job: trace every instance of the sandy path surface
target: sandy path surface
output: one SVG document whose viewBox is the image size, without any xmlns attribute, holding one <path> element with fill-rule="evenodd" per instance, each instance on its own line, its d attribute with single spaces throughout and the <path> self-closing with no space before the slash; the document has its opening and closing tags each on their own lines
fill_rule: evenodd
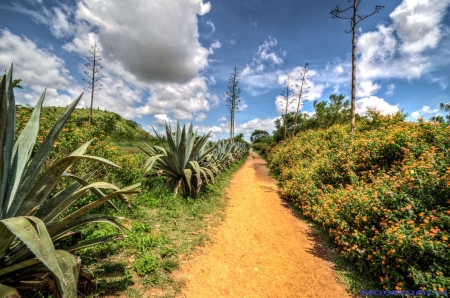
<svg viewBox="0 0 450 298">
<path fill-rule="evenodd" d="M 236 297 L 336 297 L 340 298 L 351 297 L 343 286 L 337 282 L 330 263 L 323 257 L 326 251 L 312 234 L 308 225 L 296 218 L 286 204 L 279 198 L 276 181 L 269 176 L 266 162 L 256 154 L 252 152 L 241 169 L 234 174 L 228 191 L 229 203 L 225 220 L 211 236 L 213 240 L 213 245 L 201 249 L 189 260 L 184 263 L 179 276 L 188 281 L 180 297 L 197 298 Z"/>
</svg>

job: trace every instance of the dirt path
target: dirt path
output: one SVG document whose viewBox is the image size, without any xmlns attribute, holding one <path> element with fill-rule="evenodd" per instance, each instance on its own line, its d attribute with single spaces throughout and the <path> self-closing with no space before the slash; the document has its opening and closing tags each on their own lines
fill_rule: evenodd
<svg viewBox="0 0 450 298">
<path fill-rule="evenodd" d="M 226 219 L 212 236 L 213 242 L 212 246 L 203 248 L 182 266 L 181 277 L 188 281 L 181 297 L 196 298 L 237 297 L 293 297 L 297 298 L 308 297 L 336 297 L 340 298 L 351 297 L 342 285 L 337 282 L 330 263 L 323 258 L 325 250 L 314 238 L 308 225 L 297 219 L 278 195 L 276 181 L 269 176 L 266 162 L 253 151 L 241 169 L 234 174 L 228 191 L 229 203 L 226 213 Z"/>
</svg>

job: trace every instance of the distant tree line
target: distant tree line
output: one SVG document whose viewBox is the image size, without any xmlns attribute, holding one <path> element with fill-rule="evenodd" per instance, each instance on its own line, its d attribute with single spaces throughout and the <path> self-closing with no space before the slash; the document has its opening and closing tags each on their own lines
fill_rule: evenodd
<svg viewBox="0 0 450 298">
<path fill-rule="evenodd" d="M 273 141 L 278 142 L 284 139 L 284 130 L 286 129 L 288 136 L 292 136 L 302 131 L 310 129 L 328 128 L 329 127 L 336 124 L 350 124 L 351 112 L 350 102 L 345 100 L 345 95 L 341 94 L 339 95 L 333 94 L 329 96 L 329 101 L 319 101 L 315 100 L 313 103 L 314 109 L 314 114 L 290 112 L 274 121 L 276 129 L 273 133 Z M 297 115 L 297 124 L 295 119 Z M 287 119 L 284 121 L 281 119 Z"/>
</svg>

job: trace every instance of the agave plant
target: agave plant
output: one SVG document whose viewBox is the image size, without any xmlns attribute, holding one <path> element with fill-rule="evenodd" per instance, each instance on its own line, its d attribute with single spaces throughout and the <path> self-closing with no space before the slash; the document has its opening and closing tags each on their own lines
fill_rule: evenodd
<svg viewBox="0 0 450 298">
<path fill-rule="evenodd" d="M 35 154 L 31 156 L 38 132 L 40 112 L 45 95 L 44 91 L 22 132 L 14 143 L 16 113 L 14 96 L 12 86 L 12 76 L 13 66 L 1 77 L 0 86 L 0 261 L 0 297 L 18 297 L 18 289 L 34 289 L 49 285 L 54 293 L 53 297 L 77 297 L 77 283 L 81 266 L 80 259 L 71 253 L 76 250 L 117 238 L 123 234 L 115 234 L 79 243 L 75 241 L 66 249 L 55 250 L 55 244 L 74 235 L 76 228 L 92 222 L 107 222 L 123 230 L 116 217 L 101 215 L 86 215 L 87 212 L 117 196 L 130 208 L 129 202 L 125 194 L 137 193 L 133 190 L 140 184 L 120 189 L 112 184 L 101 182 L 89 184 L 85 179 L 66 173 L 77 160 L 86 159 L 117 167 L 114 163 L 100 157 L 84 155 L 90 143 L 88 142 L 76 150 L 72 154 L 53 163 L 47 171 L 41 173 L 46 160 L 60 133 L 82 95 L 73 101 L 53 126 Z M 91 203 L 71 213 L 68 208 L 89 191 L 96 193 L 99 198 Z M 60 192 L 53 194 L 54 189 L 63 175 L 74 179 L 74 182 Z M 108 189 L 110 193 L 105 195 L 100 189 Z"/>
<path fill-rule="evenodd" d="M 168 148 L 159 146 L 150 146 L 146 144 L 148 150 L 140 149 L 150 156 L 145 165 L 145 173 L 147 173 L 155 166 L 159 171 L 159 173 L 168 178 L 166 184 L 167 185 L 173 182 L 175 185 L 174 192 L 177 193 L 180 189 L 184 197 L 189 195 L 196 196 L 203 185 L 214 181 L 215 176 L 219 173 L 216 163 L 210 159 L 210 153 L 215 147 L 207 148 L 207 141 L 210 136 L 210 132 L 206 135 L 199 137 L 194 133 L 192 122 L 187 130 L 184 124 L 182 130 L 178 122 L 176 132 L 172 132 L 171 128 L 166 122 L 166 137 L 168 144 Z M 162 137 L 155 131 L 158 138 L 162 141 Z"/>
<path fill-rule="evenodd" d="M 238 160 L 247 152 L 247 148 L 245 144 L 241 142 L 233 142 L 229 140 L 222 140 L 217 142 L 217 146 L 215 148 L 211 153 L 213 158 L 221 169 L 222 170 L 229 166 Z"/>
</svg>

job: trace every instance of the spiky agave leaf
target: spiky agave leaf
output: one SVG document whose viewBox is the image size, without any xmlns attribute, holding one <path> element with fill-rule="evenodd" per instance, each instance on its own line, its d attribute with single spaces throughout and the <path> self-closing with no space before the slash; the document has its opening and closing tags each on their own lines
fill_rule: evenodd
<svg viewBox="0 0 450 298">
<path fill-rule="evenodd" d="M 49 228 L 49 234 L 53 235 L 69 224 L 76 219 L 109 200 L 120 194 L 135 194 L 139 191 L 133 190 L 141 185 L 138 183 L 115 191 L 114 192 L 96 200 L 87 205 L 80 208 L 76 211 L 55 222 Z"/>
<path fill-rule="evenodd" d="M 15 121 L 15 104 L 12 86 L 12 66 L 7 73 L 0 78 L 0 226 L 0 298 L 9 293 L 15 295 L 18 291 L 11 290 L 11 286 L 23 288 L 31 288 L 45 284 L 50 285 L 56 294 L 66 297 L 76 297 L 76 290 L 80 261 L 67 251 L 55 251 L 52 241 L 60 240 L 71 233 L 74 228 L 93 222 L 107 222 L 123 230 L 121 225 L 115 220 L 121 219 L 102 216 L 88 216 L 82 217 L 85 213 L 117 196 L 130 208 L 130 204 L 124 194 L 137 192 L 132 190 L 139 185 L 121 189 L 111 184 L 99 183 L 88 184 L 84 179 L 76 177 L 77 181 L 48 200 L 48 198 L 60 179 L 75 162 L 81 159 L 91 160 L 118 167 L 114 163 L 99 157 L 84 155 L 90 142 L 88 142 L 76 150 L 69 156 L 56 161 L 45 173 L 40 173 L 51 150 L 61 131 L 81 97 L 74 100 L 55 123 L 32 159 L 30 153 L 36 141 L 36 137 L 39 126 L 39 114 L 45 94 L 42 95 L 22 133 L 14 145 Z M 60 222 L 58 217 L 83 194 L 90 190 L 97 194 L 100 199 L 65 217 Z M 111 189 L 113 193 L 106 195 L 100 191 L 101 188 Z M 109 239 L 94 239 L 89 245 L 103 242 Z M 51 234 L 44 223 L 51 224 L 53 229 Z"/>
<path fill-rule="evenodd" d="M 19 238 L 27 247 L 57 278 L 61 286 L 60 291 L 70 297 L 76 297 L 76 278 L 73 272 L 65 270 L 63 271 L 58 262 L 52 242 L 44 223 L 39 219 L 35 217 L 14 217 L 9 219 L 0 220 L 1 224 L 7 227 L 8 232 Z M 73 258 L 75 256 L 69 255 Z"/>
<path fill-rule="evenodd" d="M 67 251 L 61 250 L 56 250 L 54 254 L 56 261 L 64 274 L 67 276 L 72 275 L 75 277 L 75 281 L 70 283 L 65 284 L 52 272 L 46 266 L 39 262 L 30 266 L 30 261 L 34 261 L 36 259 L 33 259 L 13 265 L 17 268 L 17 270 L 3 274 L 1 277 L 4 284 L 9 285 L 14 284 L 15 288 L 26 290 L 34 290 L 42 288 L 49 285 L 52 290 L 55 297 L 78 297 L 72 293 L 77 293 L 77 282 L 79 273 L 81 270 L 81 262 L 80 258 L 73 255 Z M 21 279 L 19 283 L 16 282 L 17 276 L 21 276 Z"/>
<path fill-rule="evenodd" d="M 19 294 L 16 289 L 5 285 L 0 284 L 0 297 L 11 298 L 16 298 L 20 297 Z"/>
<path fill-rule="evenodd" d="M 34 206 L 42 204 L 46 200 L 57 184 L 64 173 L 77 161 L 83 159 L 97 161 L 109 165 L 118 167 L 115 164 L 101 157 L 82 155 L 70 155 L 70 156 L 59 159 L 51 165 L 49 169 L 37 180 L 30 192 L 21 203 L 21 205 L 13 209 L 11 208 L 8 213 L 12 216 L 17 216 L 26 215 Z"/>
<path fill-rule="evenodd" d="M 9 178 L 9 173 L 11 165 L 12 149 L 14 144 L 15 128 L 15 124 L 16 118 L 14 94 L 12 88 L 12 64 L 6 75 L 3 75 L 0 81 L 0 124 L 0 150 L 0 166 L 2 170 L 0 174 L 0 220 L 7 209 L 3 208 L 6 198 L 5 194 L 7 190 L 7 185 Z M 0 258 L 1 256 L 2 249 L 0 246 Z"/>
<path fill-rule="evenodd" d="M 34 204 L 35 199 L 29 199 L 34 196 L 36 189 L 33 189 L 40 171 L 44 165 L 45 161 L 54 145 L 55 142 L 72 112 L 75 108 L 82 95 L 79 95 L 66 110 L 55 123 L 33 158 L 30 162 L 21 179 L 18 183 L 19 187 L 16 193 L 13 195 L 9 193 L 10 196 L 5 198 L 5 200 L 10 202 L 8 207 L 5 211 L 4 216 L 9 217 L 25 215 L 34 207 L 40 204 Z M 37 115 L 37 121 L 33 122 L 28 122 L 24 130 L 24 132 L 29 126 L 31 130 L 39 127 L 39 115 Z M 54 183 L 55 186 L 59 179 L 60 178 L 54 175 L 50 183 Z M 36 137 L 33 138 L 29 138 L 26 140 L 34 146 Z M 18 158 L 26 158 L 28 165 L 28 158 L 22 155 Z M 40 188 L 45 180 L 41 180 Z"/>
<path fill-rule="evenodd" d="M 84 186 L 90 185 L 89 184 L 86 180 L 87 176 L 83 177 L 78 177 L 75 175 L 66 172 L 61 176 L 68 177 L 69 177 L 75 180 L 80 184 Z M 130 203 L 126 197 L 120 198 L 125 205 L 126 205 L 129 210 L 134 214 L 134 212 L 132 208 Z M 97 188 L 93 188 L 91 191 L 98 196 L 101 197 L 105 196 L 105 195 L 101 190 Z M 119 209 L 114 205 L 115 204 L 111 201 L 106 202 L 112 207 L 119 213 Z"/>
<path fill-rule="evenodd" d="M 196 141 L 196 132 L 194 134 L 192 122 L 186 130 L 186 125 L 181 126 L 177 122 L 177 129 L 174 133 L 170 126 L 166 122 L 166 135 L 168 144 L 168 148 L 157 146 L 150 147 L 146 144 L 148 150 L 140 149 L 150 156 L 145 165 L 145 172 L 148 172 L 155 167 L 159 170 L 162 170 L 163 175 L 168 178 L 166 184 L 174 181 L 175 185 L 174 193 L 176 193 L 181 189 L 184 196 L 189 194 L 196 196 L 202 185 L 209 183 L 214 181 L 214 174 L 218 174 L 219 170 L 212 162 L 206 162 L 212 150 L 214 150 L 214 146 L 207 148 L 207 140 L 210 136 L 210 133 L 197 139 Z"/>
<path fill-rule="evenodd" d="M 125 231 L 129 231 L 126 227 L 119 223 L 118 220 L 126 220 L 126 218 L 120 217 L 109 216 L 107 215 L 96 214 L 84 216 L 73 221 L 69 224 L 64 227 L 51 235 L 53 242 L 56 242 L 61 240 L 72 235 L 74 229 L 78 228 L 85 225 L 92 223 L 98 223 L 100 222 L 109 224 L 115 226 L 118 230 Z"/>
<path fill-rule="evenodd" d="M 68 215 L 61 219 L 56 220 L 49 223 L 48 228 L 48 233 L 52 238 L 55 237 L 60 236 L 62 232 L 67 232 L 70 225 L 74 225 L 74 228 L 79 225 L 73 223 L 75 220 L 84 215 L 88 212 L 104 203 L 119 194 L 134 194 L 139 192 L 132 190 L 140 185 L 140 183 L 120 189 L 85 206 Z M 14 250 L 15 253 L 11 255 L 4 261 L 5 265 L 11 265 L 15 263 L 23 260 L 31 255 L 31 252 L 27 248 L 22 246 Z M 82 225 L 97 221 L 93 219 L 92 220 L 88 220 Z"/>
</svg>

